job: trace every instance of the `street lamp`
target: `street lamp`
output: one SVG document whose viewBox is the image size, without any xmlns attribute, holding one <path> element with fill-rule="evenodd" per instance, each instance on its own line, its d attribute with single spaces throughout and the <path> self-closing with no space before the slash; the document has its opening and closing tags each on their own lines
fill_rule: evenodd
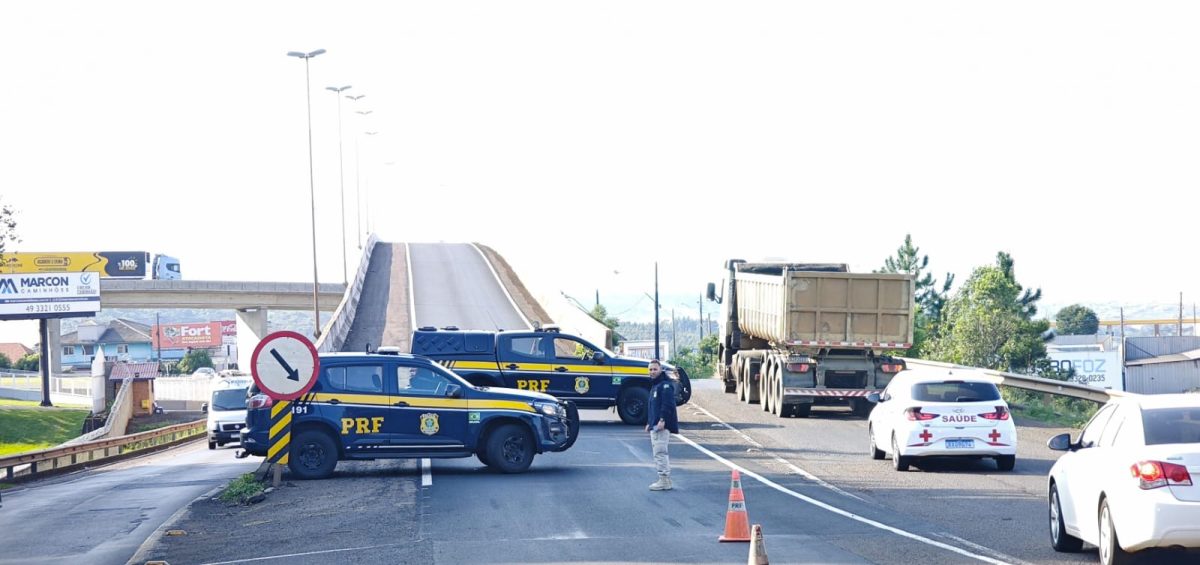
<svg viewBox="0 0 1200 565">
<path fill-rule="evenodd" d="M 355 135 L 356 170 L 356 234 L 358 234 L 358 248 L 362 249 L 361 226 L 361 195 L 358 188 L 358 166 L 359 156 L 358 137 Z M 357 106 L 357 102 L 367 95 L 347 95 L 344 97 L 355 102 L 355 106 Z"/>
<path fill-rule="evenodd" d="M 361 136 L 355 135 L 356 169 L 356 192 L 360 207 L 369 206 L 369 202 L 363 203 L 361 184 L 361 176 L 360 159 L 361 155 L 359 141 Z M 356 110 L 355 113 L 361 116 L 359 125 L 361 126 L 361 121 L 367 116 L 374 112 L 371 110 Z M 361 216 L 357 228 L 360 233 L 360 240 L 363 232 Z"/>
<path fill-rule="evenodd" d="M 365 191 L 364 203 L 366 210 L 366 232 L 367 234 L 371 233 L 371 210 L 369 200 L 370 191 L 369 186 L 369 174 L 364 184 L 364 193 Z M 365 131 L 364 134 L 370 136 L 378 135 L 379 131 Z M 371 111 L 367 111 L 368 115 Z"/>
<path fill-rule="evenodd" d="M 344 173 L 342 123 L 341 98 L 340 93 L 351 88 L 351 84 L 346 86 L 338 87 L 328 86 L 326 90 L 333 92 L 337 98 L 338 102 L 339 146 L 339 176 L 340 186 L 341 216 L 342 224 L 341 228 L 342 240 L 343 270 L 344 285 L 348 285 L 346 250 L 345 204 L 344 191 Z"/>
<path fill-rule="evenodd" d="M 313 291 L 314 338 L 319 338 L 321 333 L 318 304 L 318 283 L 315 216 L 315 186 L 313 170 L 313 161 L 311 115 L 311 92 L 309 66 L 310 59 L 326 52 L 323 48 L 308 53 L 291 51 L 286 55 L 303 59 L 305 63 L 307 112 L 310 180 L 310 202 L 312 229 L 314 282 Z"/>
</svg>

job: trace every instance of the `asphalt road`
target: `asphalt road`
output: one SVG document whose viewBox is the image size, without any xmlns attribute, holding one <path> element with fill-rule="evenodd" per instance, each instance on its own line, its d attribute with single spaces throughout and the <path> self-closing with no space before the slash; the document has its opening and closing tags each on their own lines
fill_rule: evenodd
<svg viewBox="0 0 1200 565">
<path fill-rule="evenodd" d="M 842 409 L 817 409 L 809 419 L 780 419 L 733 399 L 713 380 L 697 380 L 692 403 L 681 408 L 681 432 L 670 445 L 675 491 L 653 493 L 646 488 L 655 478 L 647 433 L 623 424 L 609 411 L 586 411 L 578 443 L 567 452 L 538 455 L 528 473 L 504 476 L 488 469 L 474 458 L 434 460 L 427 467 L 416 461 L 341 462 L 333 479 L 322 481 L 295 481 L 258 506 L 230 508 L 203 502 L 184 523 L 191 535 L 164 539 L 152 556 L 174 563 L 272 562 L 425 563 L 743 563 L 749 544 L 717 542 L 724 530 L 732 469 L 739 468 L 750 522 L 762 525 L 771 563 L 905 564 L 1014 563 L 1064 564 L 1097 562 L 1095 549 L 1076 554 L 1058 554 L 1049 547 L 1043 491 L 1046 473 L 1056 454 L 1043 446 L 1060 429 L 1019 425 L 1019 454 L 1015 472 L 998 472 L 991 461 L 933 462 L 906 473 L 895 472 L 887 461 L 873 461 L 867 455 L 865 421 Z"/>
<path fill-rule="evenodd" d="M 5 492 L 0 510 L 0 564 L 85 563 L 92 565 L 124 565 L 156 528 L 198 496 L 244 473 L 254 471 L 260 459 L 234 460 L 232 447 L 209 451 L 201 440 L 168 451 L 36 483 L 32 486 Z"/>
<path fill-rule="evenodd" d="M 363 352 L 369 347 L 373 349 L 383 346 L 395 346 L 405 353 L 411 350 L 411 306 L 409 302 L 408 267 L 405 245 L 379 242 L 373 251 L 352 326 L 342 347 L 343 351 Z"/>
<path fill-rule="evenodd" d="M 528 325 L 505 292 L 503 287 L 478 249 L 469 244 L 445 244 L 413 243 L 408 245 L 415 307 L 415 327 L 428 326 L 442 327 L 455 326 L 465 330 L 527 329 Z"/>
</svg>

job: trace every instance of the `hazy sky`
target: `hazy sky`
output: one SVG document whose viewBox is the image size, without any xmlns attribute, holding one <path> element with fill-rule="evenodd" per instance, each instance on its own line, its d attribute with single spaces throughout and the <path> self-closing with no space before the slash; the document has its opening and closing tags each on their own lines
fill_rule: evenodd
<svg viewBox="0 0 1200 565">
<path fill-rule="evenodd" d="M 328 49 L 311 61 L 312 122 L 320 279 L 341 282 L 337 97 L 323 88 L 351 84 L 361 102 L 342 101 L 348 245 L 355 254 L 357 196 L 379 235 L 390 241 L 481 241 L 498 249 L 528 278 L 584 296 L 649 291 L 657 259 L 664 291 L 699 293 L 728 257 L 848 262 L 855 271 L 878 268 L 910 232 L 939 276 L 950 270 L 962 280 L 1002 249 L 1015 256 L 1019 282 L 1043 289 L 1048 302 L 1133 301 L 1191 302 L 1200 296 L 1195 258 L 1200 144 L 1200 6 L 1193 2 L 433 2 L 6 2 L 0 22 L 0 160 L 0 199 L 19 208 L 20 251 L 147 250 L 179 257 L 186 279 L 311 281 L 312 262 L 304 63 L 286 51 Z"/>
</svg>

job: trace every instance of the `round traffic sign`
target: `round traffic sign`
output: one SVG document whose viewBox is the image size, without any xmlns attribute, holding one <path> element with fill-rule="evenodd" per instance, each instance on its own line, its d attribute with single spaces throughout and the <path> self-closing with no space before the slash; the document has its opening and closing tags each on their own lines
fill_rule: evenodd
<svg viewBox="0 0 1200 565">
<path fill-rule="evenodd" d="M 275 400 L 294 400 L 307 392 L 315 382 L 319 368 L 319 357 L 312 343 L 303 335 L 290 331 L 280 331 L 267 335 L 254 350 L 251 361 L 251 369 L 254 380 L 260 389 Z"/>
</svg>

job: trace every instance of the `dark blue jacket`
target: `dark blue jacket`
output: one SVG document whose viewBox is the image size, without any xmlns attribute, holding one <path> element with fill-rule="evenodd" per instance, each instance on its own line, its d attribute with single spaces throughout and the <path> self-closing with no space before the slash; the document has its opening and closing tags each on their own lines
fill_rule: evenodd
<svg viewBox="0 0 1200 565">
<path fill-rule="evenodd" d="M 653 430 L 659 420 L 665 421 L 665 428 L 673 433 L 679 433 L 676 407 L 675 382 L 666 376 L 665 371 L 651 381 L 647 423 Z"/>
</svg>

